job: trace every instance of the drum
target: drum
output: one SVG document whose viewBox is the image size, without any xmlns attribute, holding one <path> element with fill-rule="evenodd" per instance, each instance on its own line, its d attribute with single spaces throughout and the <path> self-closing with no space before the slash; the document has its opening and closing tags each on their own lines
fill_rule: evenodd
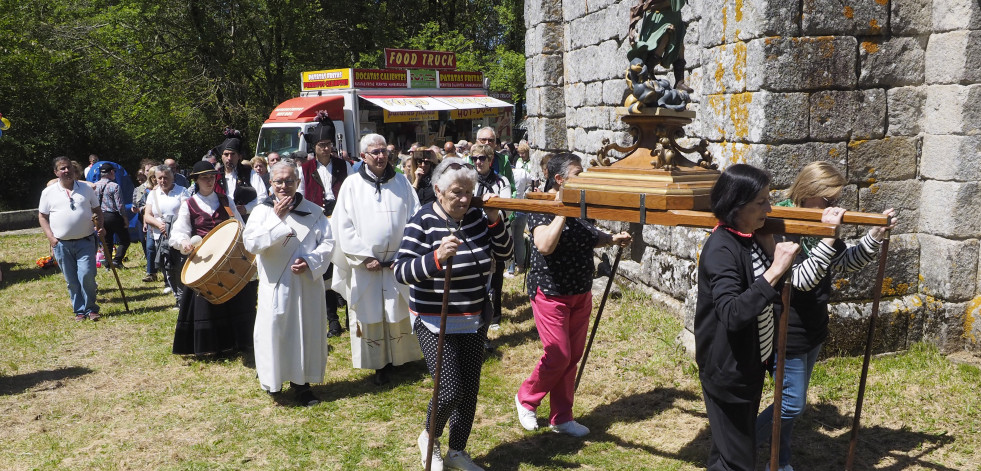
<svg viewBox="0 0 981 471">
<path fill-rule="evenodd" d="M 253 278 L 256 272 L 255 256 L 246 250 L 241 239 L 242 226 L 236 219 L 229 219 L 219 224 L 206 235 L 199 246 L 189 254 L 181 273 L 181 281 L 212 304 L 221 304 L 228 301 L 242 290 Z"/>
</svg>

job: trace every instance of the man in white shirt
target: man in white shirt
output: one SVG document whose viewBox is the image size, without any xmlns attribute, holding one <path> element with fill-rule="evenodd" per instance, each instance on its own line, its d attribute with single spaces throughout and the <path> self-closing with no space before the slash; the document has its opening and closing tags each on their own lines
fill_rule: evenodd
<svg viewBox="0 0 981 471">
<path fill-rule="evenodd" d="M 95 231 L 97 226 L 99 235 L 103 234 L 103 217 L 97 196 L 92 188 L 75 180 L 70 159 L 62 156 L 54 159 L 53 166 L 58 182 L 45 188 L 41 196 L 39 206 L 39 223 L 50 244 L 55 258 L 66 280 L 75 320 L 82 321 L 89 319 L 94 321 L 100 318 L 100 309 L 96 302 L 96 255 L 98 243 Z"/>
</svg>

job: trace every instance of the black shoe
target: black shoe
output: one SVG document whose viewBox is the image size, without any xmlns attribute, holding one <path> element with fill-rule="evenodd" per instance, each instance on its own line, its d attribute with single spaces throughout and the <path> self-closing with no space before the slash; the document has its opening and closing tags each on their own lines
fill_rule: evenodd
<svg viewBox="0 0 981 471">
<path fill-rule="evenodd" d="M 328 338 L 337 337 L 341 335 L 343 331 L 340 325 L 339 321 L 329 321 L 329 329 L 327 335 Z"/>
<path fill-rule="evenodd" d="M 126 268 L 123 265 L 123 264 L 121 260 L 119 261 L 114 261 L 112 262 L 114 267 L 118 269 L 122 269 Z"/>
<path fill-rule="evenodd" d="M 379 386 L 390 383 L 390 379 L 387 371 L 388 369 L 387 364 L 384 368 L 376 370 L 376 372 L 372 379 L 373 385 Z"/>
<path fill-rule="evenodd" d="M 495 351 L 496 347 L 493 346 L 489 340 L 485 340 L 484 343 L 484 348 L 486 352 L 490 353 Z"/>
<path fill-rule="evenodd" d="M 299 391 L 296 396 L 299 404 L 305 407 L 311 407 L 316 405 L 320 403 L 322 399 L 318 398 L 307 386 L 307 388 Z"/>
</svg>

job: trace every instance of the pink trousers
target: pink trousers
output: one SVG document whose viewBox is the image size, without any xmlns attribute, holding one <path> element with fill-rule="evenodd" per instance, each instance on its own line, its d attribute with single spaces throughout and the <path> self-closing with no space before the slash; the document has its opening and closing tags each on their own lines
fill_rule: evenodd
<svg viewBox="0 0 981 471">
<path fill-rule="evenodd" d="M 542 402 L 546 394 L 550 394 L 550 423 L 554 425 L 564 423 L 574 419 L 572 413 L 577 365 L 583 354 L 592 308 L 592 296 L 591 292 L 574 295 L 550 296 L 546 295 L 539 289 L 531 302 L 536 325 L 545 351 L 529 378 L 523 382 L 518 392 L 518 399 L 522 405 L 531 410 L 535 410 Z"/>
</svg>

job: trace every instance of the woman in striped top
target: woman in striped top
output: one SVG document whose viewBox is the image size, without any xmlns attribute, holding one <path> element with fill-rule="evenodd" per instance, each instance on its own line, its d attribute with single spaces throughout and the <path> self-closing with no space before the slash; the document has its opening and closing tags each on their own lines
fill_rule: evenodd
<svg viewBox="0 0 981 471">
<path fill-rule="evenodd" d="M 781 424 L 779 471 L 794 471 L 789 463 L 791 454 L 791 438 L 794 421 L 802 413 L 805 406 L 809 380 L 824 341 L 828 335 L 828 303 L 831 292 L 832 273 L 857 271 L 869 263 L 875 258 L 886 230 L 896 226 L 895 210 L 889 209 L 883 212 L 892 219 L 889 227 L 874 227 L 854 246 L 848 247 L 841 239 L 805 237 L 799 239 L 801 250 L 796 259 L 792 274 L 793 293 L 789 312 L 787 345 L 785 357 Z M 789 198 L 777 205 L 823 209 L 822 222 L 839 225 L 846 210 L 838 206 L 842 190 L 847 181 L 837 168 L 825 161 L 817 161 L 804 166 L 789 190 Z M 771 405 L 757 419 L 757 442 L 762 443 L 771 439 L 773 412 Z M 777 315 L 782 315 L 778 306 Z"/>
<path fill-rule="evenodd" d="M 712 434 L 712 443 L 707 470 L 755 470 L 756 441 L 755 424 L 764 382 L 765 361 L 769 359 L 774 338 L 773 303 L 779 296 L 776 286 L 791 266 L 799 247 L 793 242 L 775 243 L 773 236 L 753 233 L 763 226 L 769 210 L 769 177 L 764 171 L 745 164 L 731 165 L 719 178 L 710 195 L 712 212 L 721 221 L 703 245 L 698 264 L 698 291 L 694 323 L 696 347 L 696 360 Z"/>
<path fill-rule="evenodd" d="M 429 414 L 436 413 L 436 438 L 440 436 L 445 425 L 449 421 L 449 448 L 444 461 L 439 451 L 439 440 L 434 440 L 433 469 L 440 469 L 444 466 L 460 469 L 479 469 L 464 450 L 471 431 L 476 407 L 489 311 L 485 309 L 493 259 L 502 264 L 512 253 L 513 243 L 506 224 L 498 210 L 469 208 L 478 174 L 471 165 L 458 158 L 446 158 L 433 170 L 432 181 L 437 200 L 420 208 L 407 224 L 394 268 L 397 281 L 410 285 L 410 311 L 414 317 L 413 326 L 431 374 L 435 371 L 436 349 L 444 287 L 444 268 L 452 256 L 452 270 L 438 405 L 429 404 L 425 426 L 429 425 Z M 428 434 L 425 428 L 418 439 L 423 465 L 426 460 Z"/>
</svg>

